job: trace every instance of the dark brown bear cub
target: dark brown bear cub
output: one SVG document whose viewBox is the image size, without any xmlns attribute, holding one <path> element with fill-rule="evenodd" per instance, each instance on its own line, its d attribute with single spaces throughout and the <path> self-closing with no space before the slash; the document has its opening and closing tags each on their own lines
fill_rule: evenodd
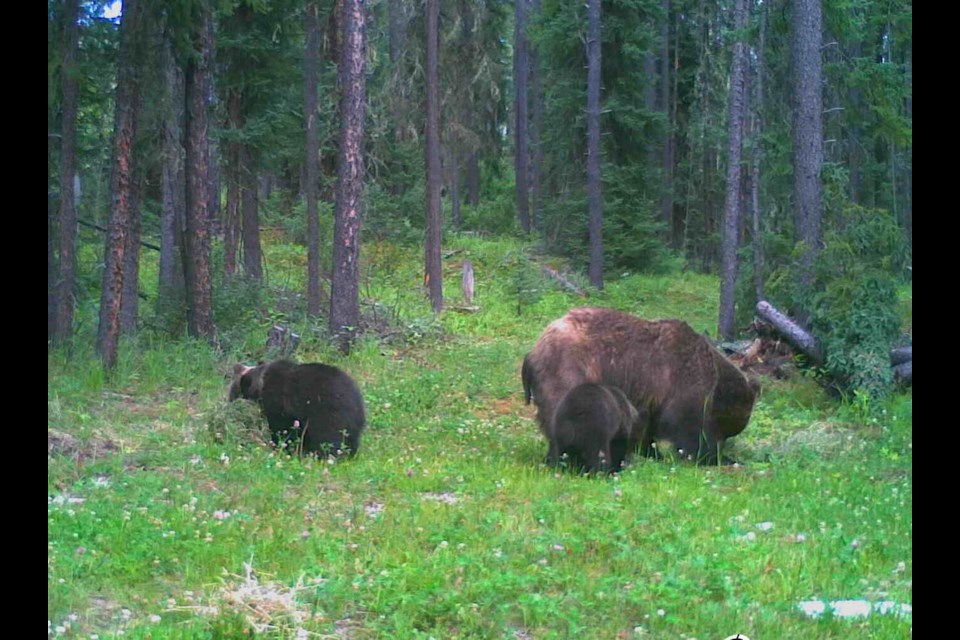
<svg viewBox="0 0 960 640">
<path fill-rule="evenodd" d="M 297 364 L 287 360 L 280 360 L 252 368 L 239 364 L 234 367 L 234 378 L 229 389 L 229 400 L 233 401 L 241 397 L 259 402 L 268 423 L 275 442 L 303 453 L 353 456 L 359 451 L 360 437 L 365 425 L 365 410 L 360 390 L 350 376 L 338 368 L 322 364 Z"/>
<path fill-rule="evenodd" d="M 685 322 L 678 320 L 647 321 L 613 309 L 579 308 L 548 325 L 524 361 L 521 374 L 527 401 L 533 400 L 538 407 L 537 416 L 541 431 L 550 440 L 551 423 L 564 396 L 573 388 L 586 382 L 599 382 L 619 388 L 640 412 L 649 412 L 649 427 L 638 437 L 638 446 L 643 453 L 654 453 L 653 443 L 669 444 L 682 457 L 704 462 L 716 461 L 726 440 L 740 433 L 748 423 L 759 388 L 758 384 L 742 372 Z"/>
<path fill-rule="evenodd" d="M 599 383 L 585 383 L 571 389 L 560 402 L 553 422 L 547 463 L 556 464 L 565 455 L 571 468 L 588 471 L 619 471 L 627 455 L 636 445 L 636 439 L 645 427 L 647 416 L 642 416 L 620 389 Z"/>
</svg>

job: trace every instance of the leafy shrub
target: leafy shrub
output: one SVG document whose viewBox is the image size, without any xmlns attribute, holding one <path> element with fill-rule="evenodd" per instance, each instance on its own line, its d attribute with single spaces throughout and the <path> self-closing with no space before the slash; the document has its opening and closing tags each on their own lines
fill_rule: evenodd
<svg viewBox="0 0 960 640">
<path fill-rule="evenodd" d="M 825 245 L 815 262 L 814 287 L 799 287 L 800 259 L 804 249 L 801 242 L 795 249 L 791 264 L 775 271 L 768 286 L 769 297 L 790 309 L 804 309 L 810 313 L 810 329 L 821 341 L 826 360 L 823 368 L 832 384 L 845 394 L 861 393 L 875 398 L 884 395 L 891 389 L 892 377 L 889 361 L 889 351 L 899 334 L 897 275 L 909 261 L 909 250 L 893 215 L 887 211 L 848 205 L 836 218 L 824 237 Z"/>
</svg>

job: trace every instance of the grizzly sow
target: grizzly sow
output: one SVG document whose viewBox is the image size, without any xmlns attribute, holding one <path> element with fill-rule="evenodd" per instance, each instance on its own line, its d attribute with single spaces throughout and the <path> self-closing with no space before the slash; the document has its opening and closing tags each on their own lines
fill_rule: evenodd
<svg viewBox="0 0 960 640">
<path fill-rule="evenodd" d="M 617 310 L 598 308 L 573 309 L 563 317 L 548 325 L 523 363 L 522 378 L 527 403 L 535 401 L 540 429 L 549 441 L 554 436 L 556 410 L 564 397 L 572 388 L 587 382 L 599 382 L 621 389 L 637 410 L 648 415 L 649 423 L 645 429 L 635 429 L 634 445 L 645 455 L 655 453 L 653 443 L 671 446 L 681 457 L 703 462 L 716 462 L 725 440 L 740 433 L 747 424 L 760 386 L 742 372 L 685 322 L 678 320 L 647 321 Z"/>
<path fill-rule="evenodd" d="M 234 378 L 229 388 L 229 401 L 242 397 L 258 402 L 267 420 L 275 443 L 292 448 L 298 443 L 299 451 L 312 454 L 354 455 L 359 451 L 361 433 L 365 425 L 365 410 L 360 390 L 348 374 L 335 367 L 317 363 L 297 364 L 288 360 L 281 360 L 251 368 L 239 363 L 234 367 Z"/>
<path fill-rule="evenodd" d="M 646 424 L 646 413 L 642 416 L 620 389 L 599 383 L 585 383 L 571 389 L 564 397 L 557 408 L 552 432 L 549 437 L 548 463 L 556 465 L 564 455 L 571 468 L 589 471 L 619 471 L 631 447 L 636 445 L 637 429 L 643 430 Z"/>
</svg>

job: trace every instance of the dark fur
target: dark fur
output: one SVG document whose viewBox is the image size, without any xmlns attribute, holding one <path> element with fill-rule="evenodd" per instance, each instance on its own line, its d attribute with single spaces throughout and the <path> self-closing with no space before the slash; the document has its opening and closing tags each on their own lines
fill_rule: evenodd
<svg viewBox="0 0 960 640">
<path fill-rule="evenodd" d="M 557 407 L 568 391 L 585 382 L 601 382 L 621 389 L 637 410 L 649 414 L 649 427 L 635 438 L 642 453 L 649 454 L 655 441 L 669 441 L 682 457 L 714 463 L 725 441 L 741 432 L 748 423 L 759 385 L 741 371 L 682 320 L 647 321 L 613 309 L 582 308 L 573 310 L 547 327 L 532 350 L 524 359 L 522 376 L 527 402 L 532 398 L 538 408 L 537 418 L 542 432 L 549 439 Z"/>
<path fill-rule="evenodd" d="M 548 463 L 556 465 L 565 454 L 571 467 L 588 471 L 619 471 L 629 451 L 635 448 L 637 435 L 645 429 L 646 413 L 642 416 L 620 389 L 599 383 L 585 383 L 573 388 L 564 396 L 557 409 L 550 436 Z"/>
<path fill-rule="evenodd" d="M 361 433 L 365 426 L 365 411 L 361 393 L 354 381 L 342 370 L 323 364 L 296 364 L 286 359 L 250 368 L 240 364 L 235 366 L 233 379 L 228 394 L 231 401 L 241 397 L 259 402 L 277 444 L 290 444 L 299 439 L 300 449 L 303 453 L 320 454 L 328 453 L 338 455 L 345 452 L 352 456 L 359 451 Z"/>
</svg>

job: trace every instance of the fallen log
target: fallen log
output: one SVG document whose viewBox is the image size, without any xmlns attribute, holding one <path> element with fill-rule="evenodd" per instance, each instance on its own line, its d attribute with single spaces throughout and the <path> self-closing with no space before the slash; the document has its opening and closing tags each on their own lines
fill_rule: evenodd
<svg viewBox="0 0 960 640">
<path fill-rule="evenodd" d="M 900 385 L 905 385 L 912 384 L 912 360 L 893 366 L 893 373 L 895 381 Z"/>
<path fill-rule="evenodd" d="M 773 326 L 793 348 L 805 355 L 813 366 L 821 366 L 824 361 L 819 341 L 787 316 L 765 301 L 759 301 L 756 308 L 758 316 Z"/>
<path fill-rule="evenodd" d="M 569 280 L 557 271 L 546 265 L 541 265 L 543 273 L 569 291 L 581 297 L 586 297 L 586 293 L 575 284 Z"/>
<path fill-rule="evenodd" d="M 912 359 L 912 344 L 911 346 L 901 347 L 892 349 L 890 354 L 891 360 L 891 365 L 895 367 L 902 364 L 910 362 Z"/>
</svg>

